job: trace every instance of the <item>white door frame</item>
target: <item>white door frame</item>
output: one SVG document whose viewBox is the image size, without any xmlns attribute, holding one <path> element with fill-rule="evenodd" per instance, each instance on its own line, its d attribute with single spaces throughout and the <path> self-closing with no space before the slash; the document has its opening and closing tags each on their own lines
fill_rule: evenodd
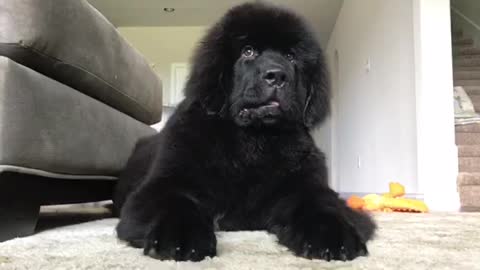
<svg viewBox="0 0 480 270">
<path fill-rule="evenodd" d="M 339 89 L 340 80 L 339 55 L 338 50 L 335 50 L 332 61 L 333 70 L 333 74 L 331 88 L 331 102 L 330 125 L 330 136 L 331 140 L 330 153 L 330 168 L 329 172 L 330 174 L 330 185 L 334 190 L 339 191 L 339 183 L 337 175 L 337 162 L 336 147 L 337 143 L 336 136 L 337 110 L 337 93 Z"/>
<path fill-rule="evenodd" d="M 184 95 L 183 93 L 185 84 L 188 76 L 189 67 L 188 63 L 171 63 L 171 74 L 169 100 L 167 105 L 171 106 L 175 106 L 183 99 Z"/>
<path fill-rule="evenodd" d="M 417 146 L 417 177 L 420 192 L 423 192 L 425 200 L 430 209 L 443 211 L 458 210 L 460 206 L 457 189 L 458 162 L 457 149 L 455 143 L 453 96 L 453 83 L 450 13 L 450 0 L 413 0 L 414 18 L 415 62 L 416 90 Z"/>
</svg>

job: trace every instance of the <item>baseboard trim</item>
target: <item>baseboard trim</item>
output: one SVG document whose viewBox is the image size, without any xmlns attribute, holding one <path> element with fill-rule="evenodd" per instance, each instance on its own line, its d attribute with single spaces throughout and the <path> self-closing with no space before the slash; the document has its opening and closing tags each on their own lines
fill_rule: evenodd
<svg viewBox="0 0 480 270">
<path fill-rule="evenodd" d="M 39 169 L 35 169 L 11 165 L 0 165 L 0 173 L 7 172 L 39 176 L 43 177 L 59 179 L 78 180 L 110 180 L 114 181 L 119 178 L 113 176 L 97 175 L 76 175 L 50 172 Z"/>
<path fill-rule="evenodd" d="M 463 212 L 480 212 L 480 207 L 472 207 L 468 206 L 465 206 L 461 207 L 460 211 Z"/>
<path fill-rule="evenodd" d="M 339 194 L 340 198 L 344 199 L 348 199 L 350 196 L 355 195 L 361 197 L 366 196 L 364 195 L 373 194 L 371 193 L 352 192 L 340 192 Z M 419 193 L 406 193 L 404 197 L 413 199 L 424 200 L 424 195 Z M 378 193 L 376 193 L 380 195 L 382 194 Z"/>
</svg>

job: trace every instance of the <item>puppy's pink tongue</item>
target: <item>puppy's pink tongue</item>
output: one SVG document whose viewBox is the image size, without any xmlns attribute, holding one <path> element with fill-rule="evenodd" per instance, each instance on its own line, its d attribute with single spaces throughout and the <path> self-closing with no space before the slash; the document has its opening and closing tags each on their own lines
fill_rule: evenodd
<svg viewBox="0 0 480 270">
<path fill-rule="evenodd" d="M 267 104 L 274 107 L 278 107 L 280 104 L 276 101 L 272 101 Z"/>
</svg>

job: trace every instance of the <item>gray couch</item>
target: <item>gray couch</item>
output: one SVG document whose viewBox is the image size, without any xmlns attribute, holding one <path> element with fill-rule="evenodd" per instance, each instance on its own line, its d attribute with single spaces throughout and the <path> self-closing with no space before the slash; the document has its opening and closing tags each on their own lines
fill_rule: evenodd
<svg viewBox="0 0 480 270">
<path fill-rule="evenodd" d="M 41 205 L 84 202 L 110 199 L 113 186 L 118 175 L 138 139 L 156 133 L 149 125 L 159 121 L 162 113 L 161 82 L 143 57 L 125 41 L 104 17 L 84 0 L 0 0 L 0 241 L 29 234 L 33 232 Z"/>
</svg>

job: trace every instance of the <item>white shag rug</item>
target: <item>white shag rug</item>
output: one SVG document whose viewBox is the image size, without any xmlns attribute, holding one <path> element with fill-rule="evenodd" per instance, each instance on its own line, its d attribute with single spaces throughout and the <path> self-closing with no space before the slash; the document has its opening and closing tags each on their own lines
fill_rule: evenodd
<svg viewBox="0 0 480 270">
<path fill-rule="evenodd" d="M 379 228 L 376 239 L 369 243 L 370 256 L 356 259 L 350 262 L 327 262 L 296 257 L 285 248 L 276 243 L 276 237 L 261 231 L 253 232 L 218 232 L 218 256 L 198 263 L 188 262 L 159 261 L 143 256 L 141 250 L 129 247 L 116 239 L 114 229 L 118 220 L 112 218 L 46 230 L 29 237 L 14 239 L 0 244 L 0 270 L 21 269 L 157 269 L 219 270 L 224 269 L 252 270 L 275 269 L 281 270 L 334 269 L 467 269 L 480 269 L 480 214 L 465 213 L 431 214 L 384 213 L 375 215 Z"/>
</svg>

